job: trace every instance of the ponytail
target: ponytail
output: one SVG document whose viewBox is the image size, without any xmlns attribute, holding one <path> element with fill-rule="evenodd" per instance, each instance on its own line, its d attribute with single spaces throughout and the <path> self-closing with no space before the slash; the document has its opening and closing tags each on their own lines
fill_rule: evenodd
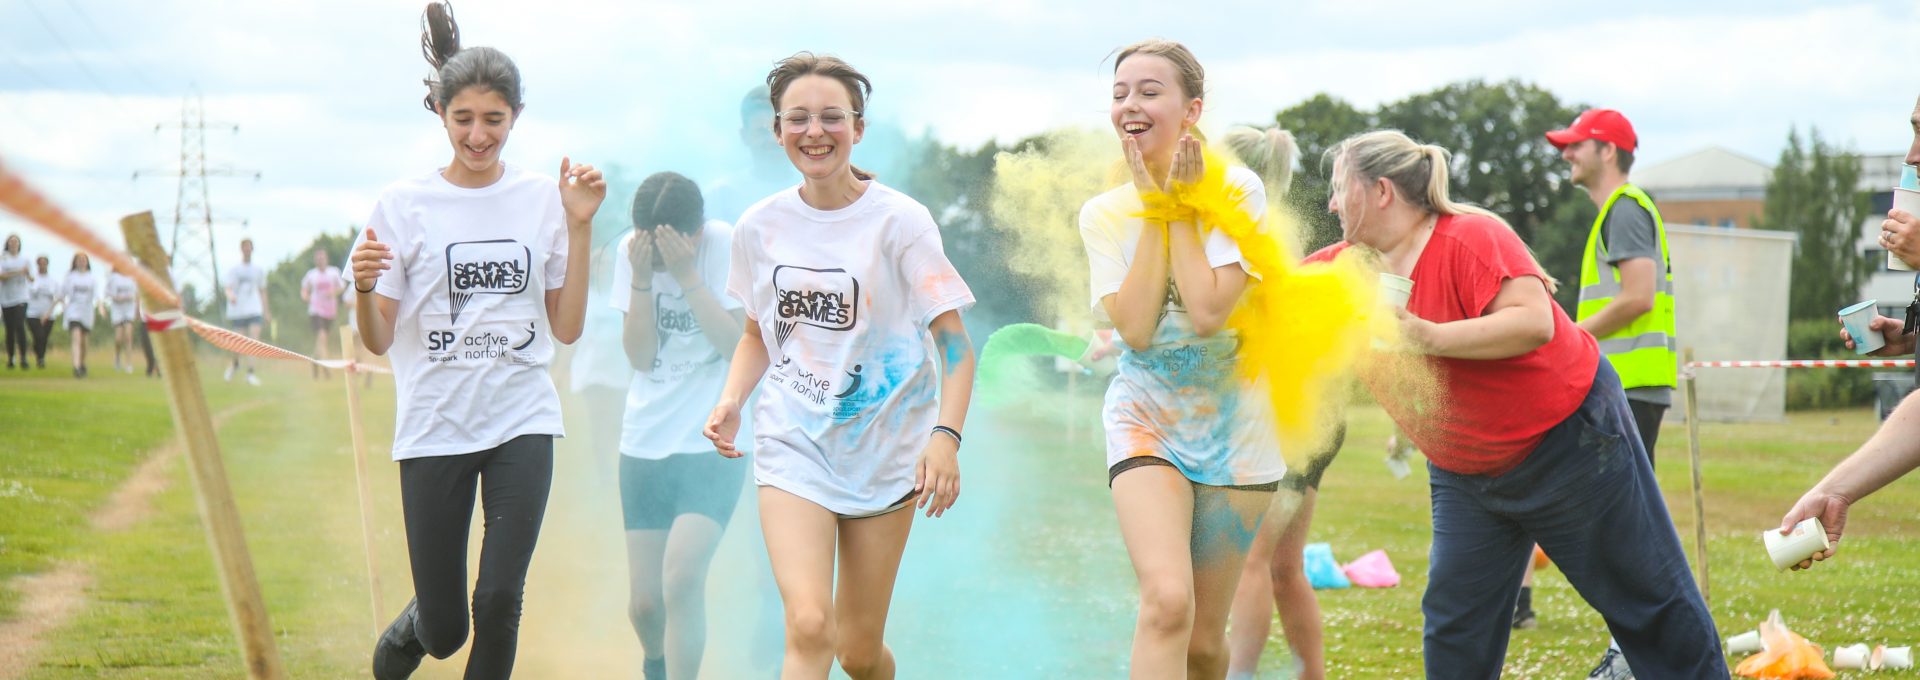
<svg viewBox="0 0 1920 680">
<path fill-rule="evenodd" d="M 1277 199 L 1285 196 L 1290 187 L 1297 147 L 1296 141 L 1291 133 L 1278 127 L 1263 130 L 1246 126 L 1234 126 L 1225 133 L 1223 141 L 1236 158 L 1263 179 L 1269 198 Z"/>
<path fill-rule="evenodd" d="M 1453 201 L 1449 192 L 1450 152 L 1441 146 L 1430 144 L 1419 144 L 1399 130 L 1379 130 L 1348 137 L 1328 151 L 1327 156 L 1333 159 L 1336 172 L 1344 172 L 1370 182 L 1382 178 L 1388 179 L 1407 202 L 1426 211 L 1443 215 L 1475 215 L 1491 219 L 1512 230 L 1512 225 L 1495 213 L 1482 207 Z M 1529 247 L 1528 251 L 1550 292 L 1558 291 L 1558 281 L 1546 273 Z M 1346 178 L 1336 176 L 1333 181 L 1337 184 Z"/>
</svg>

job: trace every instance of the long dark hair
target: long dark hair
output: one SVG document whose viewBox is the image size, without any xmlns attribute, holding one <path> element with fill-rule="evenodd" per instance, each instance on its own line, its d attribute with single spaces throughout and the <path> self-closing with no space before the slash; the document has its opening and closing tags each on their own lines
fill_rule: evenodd
<svg viewBox="0 0 1920 680">
<path fill-rule="evenodd" d="M 650 175 L 639 186 L 634 195 L 631 208 L 632 223 L 635 229 L 651 229 L 659 225 L 667 225 L 683 234 L 696 233 L 704 221 L 704 200 L 698 186 L 690 179 L 678 173 L 667 171 Z"/>
<path fill-rule="evenodd" d="M 499 94 L 516 114 L 523 108 L 523 93 L 520 73 L 512 60 L 499 50 L 489 47 L 461 48 L 460 33 L 449 2 L 442 0 L 428 4 L 422 16 L 421 48 L 424 57 L 435 70 L 435 76 L 424 81 L 429 90 L 423 102 L 426 109 L 437 113 L 446 107 L 456 95 L 470 87 L 481 87 Z"/>
</svg>

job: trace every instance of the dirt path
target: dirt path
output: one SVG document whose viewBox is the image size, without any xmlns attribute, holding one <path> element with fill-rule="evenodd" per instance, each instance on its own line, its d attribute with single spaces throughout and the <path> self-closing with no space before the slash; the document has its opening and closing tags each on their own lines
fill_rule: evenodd
<svg viewBox="0 0 1920 680">
<path fill-rule="evenodd" d="M 36 664 L 48 633 L 59 629 L 83 608 L 93 578 L 84 562 L 62 561 L 51 571 L 14 577 L 7 585 L 21 594 L 21 603 L 14 618 L 0 623 L 0 680 L 11 680 L 24 676 Z M 169 471 L 184 450 L 176 436 L 151 452 L 130 477 L 114 490 L 104 505 L 91 515 L 90 522 L 100 532 L 118 532 L 134 526 L 152 514 L 152 499 L 167 488 L 170 481 Z M 267 402 L 256 401 L 232 405 L 214 415 L 213 424 L 217 431 L 231 418 Z"/>
</svg>

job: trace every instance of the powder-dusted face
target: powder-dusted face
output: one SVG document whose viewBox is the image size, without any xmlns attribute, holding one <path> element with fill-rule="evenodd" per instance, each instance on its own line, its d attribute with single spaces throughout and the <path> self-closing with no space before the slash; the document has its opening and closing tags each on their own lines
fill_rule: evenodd
<svg viewBox="0 0 1920 680">
<path fill-rule="evenodd" d="M 844 84 L 834 78 L 810 73 L 793 80 L 781 94 L 774 122 L 777 138 L 794 167 L 810 179 L 824 179 L 842 172 L 852 163 L 850 157 L 853 146 L 859 143 L 864 133 L 864 120 L 852 102 L 852 96 Z M 842 118 L 837 126 L 828 122 L 836 117 Z"/>
<path fill-rule="evenodd" d="M 479 175 L 491 175 L 499 161 L 500 153 L 506 142 L 517 115 L 505 98 L 495 90 L 482 86 L 470 86 L 458 93 L 442 110 L 442 119 L 457 161 L 470 172 Z"/>
<path fill-rule="evenodd" d="M 1180 76 L 1174 63 L 1165 57 L 1149 54 L 1132 54 L 1116 65 L 1110 117 L 1115 132 L 1124 138 L 1130 136 L 1136 140 L 1143 156 L 1152 159 L 1169 160 L 1181 137 L 1198 121 L 1202 108 L 1201 100 L 1182 90 Z"/>
</svg>

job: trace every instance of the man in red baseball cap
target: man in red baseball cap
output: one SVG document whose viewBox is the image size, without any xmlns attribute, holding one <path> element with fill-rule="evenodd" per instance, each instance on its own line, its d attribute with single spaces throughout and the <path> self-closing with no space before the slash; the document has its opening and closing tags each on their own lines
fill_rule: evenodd
<svg viewBox="0 0 1920 680">
<path fill-rule="evenodd" d="M 1637 134 L 1625 116 L 1613 109 L 1587 109 L 1566 129 L 1545 133 L 1570 166 L 1572 182 L 1584 189 L 1600 210 L 1589 232 L 1582 261 L 1579 301 L 1575 316 L 1579 325 L 1597 339 L 1601 350 L 1619 375 L 1651 467 L 1660 426 L 1677 383 L 1676 324 L 1672 294 L 1672 273 L 1663 221 L 1651 197 L 1630 182 L 1628 176 L 1638 144 Z M 1633 677 L 1615 645 L 1610 644 L 1604 659 L 1588 678 L 1616 679 Z M 1514 626 L 1529 627 L 1534 617 L 1528 605 L 1531 583 L 1524 583 Z"/>
</svg>

